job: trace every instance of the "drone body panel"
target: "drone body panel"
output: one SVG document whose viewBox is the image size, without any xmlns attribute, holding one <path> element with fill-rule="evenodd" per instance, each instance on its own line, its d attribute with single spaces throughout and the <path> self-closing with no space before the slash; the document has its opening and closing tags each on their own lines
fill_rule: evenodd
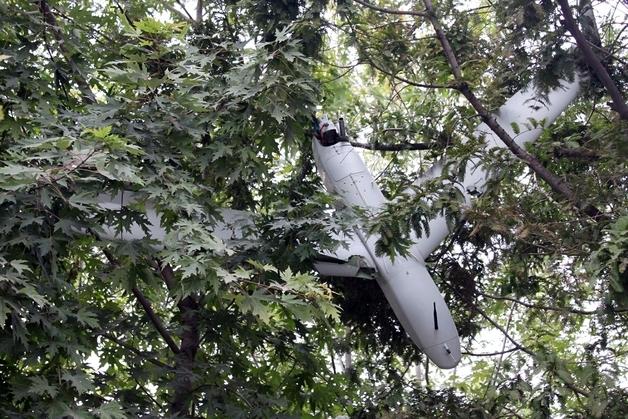
<svg viewBox="0 0 628 419">
<path fill-rule="evenodd" d="M 403 326 L 414 342 L 441 368 L 453 368 L 460 359 L 459 337 L 449 311 L 425 267 L 423 262 L 442 242 L 449 235 L 450 231 L 445 215 L 441 214 L 429 221 L 429 235 L 425 232 L 419 237 L 412 231 L 411 238 L 414 242 L 409 251 L 412 256 L 408 258 L 397 258 L 393 263 L 388 258 L 376 256 L 373 251 L 375 238 L 365 236 L 356 230 L 378 270 L 378 281 L 386 297 Z M 382 208 L 386 200 L 360 157 L 347 141 L 325 146 L 314 140 L 313 149 L 317 165 L 329 192 L 340 196 L 345 205 L 361 207 L 376 210 Z M 539 138 L 545 126 L 553 122 L 578 95 L 580 88 L 580 82 L 577 76 L 572 82 L 561 80 L 559 87 L 549 91 L 545 99 L 541 101 L 534 85 L 521 90 L 506 101 L 495 115 L 496 120 L 520 147 Z M 478 157 L 470 159 L 466 165 L 464 178 L 460 180 L 464 203 L 469 205 L 473 197 L 484 192 L 491 175 Z M 474 131 L 474 137 L 484 139 L 487 149 L 507 147 L 486 124 L 482 123 Z M 435 178 L 442 173 L 445 164 L 441 160 L 415 183 L 419 185 L 425 180 Z M 322 125 L 321 136 L 328 130 L 335 130 L 334 124 L 326 119 Z M 438 328 L 434 327 L 434 317 L 430 325 L 428 311 L 430 305 L 433 310 L 432 315 L 438 317 Z"/>
<path fill-rule="evenodd" d="M 388 257 L 374 255 L 376 237 L 368 237 L 357 227 L 356 233 L 377 269 L 376 279 L 399 321 L 414 343 L 440 368 L 454 368 L 461 359 L 459 339 L 455 324 L 443 298 L 424 265 L 421 255 L 411 255 L 407 257 L 398 257 L 393 261 Z M 343 142 L 327 146 L 321 145 L 319 141 L 313 140 L 314 155 L 329 191 L 338 195 L 346 206 L 358 206 L 366 209 L 379 210 L 387 202 L 361 158 L 349 143 Z"/>
<path fill-rule="evenodd" d="M 313 147 L 315 159 L 320 172 L 324 178 L 325 186 L 330 193 L 334 193 L 341 197 L 344 204 L 348 206 L 356 206 L 375 209 L 380 208 L 385 204 L 386 200 L 370 172 L 364 164 L 361 158 L 349 143 L 341 142 L 331 146 L 323 146 L 317 141 L 313 141 Z"/>
<path fill-rule="evenodd" d="M 519 91 L 505 102 L 499 109 L 495 116 L 497 122 L 510 136 L 518 146 L 522 147 L 538 138 L 546 127 L 552 123 L 576 98 L 579 93 L 581 82 L 577 75 L 573 81 L 560 80 L 559 86 L 549 91 L 545 100 L 541 100 L 534 85 L 530 85 Z M 492 175 L 483 165 L 480 158 L 474 157 L 467 162 L 464 177 L 458 180 L 465 204 L 470 205 L 474 197 L 484 192 Z M 420 238 L 420 245 L 413 246 L 412 252 L 420 253 L 424 259 L 437 248 L 450 233 L 450 229 L 446 221 L 445 216 L 441 214 L 429 221 L 430 234 Z M 485 151 L 497 148 L 505 150 L 506 146 L 486 124 L 482 123 L 474 131 L 473 136 L 477 138 L 483 138 L 486 144 Z M 445 166 L 445 162 L 441 160 L 432 166 L 425 174 L 415 181 L 414 185 L 419 186 L 426 181 L 440 176 Z M 409 189 L 405 192 L 411 195 L 415 193 L 414 189 Z M 517 126 L 518 134 L 512 126 Z"/>
</svg>

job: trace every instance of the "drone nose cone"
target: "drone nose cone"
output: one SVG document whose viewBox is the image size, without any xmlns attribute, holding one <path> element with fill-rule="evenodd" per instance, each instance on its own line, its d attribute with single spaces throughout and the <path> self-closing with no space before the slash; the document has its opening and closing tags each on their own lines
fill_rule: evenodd
<svg viewBox="0 0 628 419">
<path fill-rule="evenodd" d="M 424 349 L 425 354 L 429 357 L 430 360 L 440 368 L 445 369 L 450 369 L 456 367 L 461 358 L 460 343 L 458 337 L 457 337 Z"/>
</svg>

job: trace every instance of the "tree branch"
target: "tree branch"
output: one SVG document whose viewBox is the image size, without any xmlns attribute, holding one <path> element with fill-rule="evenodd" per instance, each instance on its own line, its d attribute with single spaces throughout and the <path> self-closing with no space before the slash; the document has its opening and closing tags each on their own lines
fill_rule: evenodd
<svg viewBox="0 0 628 419">
<path fill-rule="evenodd" d="M 533 357 L 533 358 L 537 358 L 536 354 L 531 350 L 524 346 L 520 344 L 515 340 L 510 335 L 506 330 L 491 318 L 479 307 L 476 304 L 475 308 L 480 315 L 492 325 L 500 331 L 514 346 L 514 348 L 520 350 Z"/>
<path fill-rule="evenodd" d="M 164 408 L 162 406 L 153 396 L 140 382 L 135 376 L 132 376 L 137 385 L 142 391 L 160 410 Z"/>
<path fill-rule="evenodd" d="M 172 370 L 173 367 L 146 355 L 145 353 L 126 343 L 122 341 L 113 335 L 108 333 L 105 333 L 94 330 L 98 336 L 101 336 L 107 339 L 128 350 L 136 355 L 157 366 L 166 369 Z"/>
<path fill-rule="evenodd" d="M 501 353 L 492 373 L 486 388 L 484 395 L 486 398 L 486 391 L 488 391 L 489 387 L 494 385 L 497 378 L 502 365 L 503 359 L 505 353 L 506 343 L 506 338 L 504 337 L 502 344 Z M 510 329 L 511 324 L 516 305 L 512 304 L 506 325 L 506 332 Z"/>
<path fill-rule="evenodd" d="M 483 317 L 487 321 L 501 332 L 514 346 L 513 348 L 495 353 L 496 356 L 501 352 L 505 353 L 517 350 L 521 350 L 536 360 L 540 358 L 535 352 L 519 343 L 501 326 L 490 317 L 485 311 L 480 308 L 478 304 L 473 303 L 474 310 Z M 586 391 L 581 389 L 571 382 L 563 377 L 557 375 L 557 377 L 565 386 L 573 391 L 577 395 L 581 395 L 588 398 L 590 394 Z M 444 284 L 450 288 L 455 295 L 461 296 L 460 292 L 446 282 Z"/>
<path fill-rule="evenodd" d="M 466 351 L 465 351 L 460 352 L 464 355 L 480 357 L 489 356 L 493 356 L 505 354 L 513 352 L 520 350 L 520 348 L 515 347 L 513 348 L 507 349 L 500 351 L 493 352 L 487 353 L 477 353 Z"/>
<path fill-rule="evenodd" d="M 149 319 L 153 324 L 155 328 L 163 338 L 166 343 L 173 353 L 177 354 L 181 351 L 170 334 L 165 327 L 153 309 L 150 302 L 144 295 L 137 287 L 132 287 L 131 290 L 134 295 L 140 304 L 141 304 Z"/>
<path fill-rule="evenodd" d="M 411 151 L 428 150 L 438 148 L 438 145 L 434 144 L 424 143 L 416 143 L 404 142 L 397 144 L 388 144 L 376 142 L 372 143 L 364 143 L 353 141 L 348 141 L 354 147 L 355 147 L 378 151 Z"/>
<path fill-rule="evenodd" d="M 510 301 L 523 306 L 534 309 L 561 312 L 566 312 L 581 315 L 593 315 L 599 313 L 599 310 L 584 310 L 572 308 L 564 308 L 552 306 L 540 305 L 525 302 L 511 297 L 486 294 L 482 292 L 478 292 L 478 294 L 484 297 L 497 300 L 501 300 Z M 612 309 L 612 313 L 622 313 L 628 311 L 623 309 Z"/>
<path fill-rule="evenodd" d="M 192 16 L 188 11 L 183 3 L 179 0 L 175 0 L 177 4 L 181 7 L 184 12 L 188 17 L 190 21 L 190 22 L 194 22 L 194 18 Z"/>
<path fill-rule="evenodd" d="M 175 364 L 176 372 L 173 384 L 174 392 L 170 408 L 172 414 L 185 416 L 189 411 L 191 402 L 193 395 L 193 372 L 195 365 L 195 357 L 200 345 L 200 337 L 199 326 L 200 318 L 198 312 L 199 306 L 196 300 L 192 296 L 188 296 L 181 300 L 179 304 L 183 329 L 181 336 L 181 352 L 177 355 Z"/>
<path fill-rule="evenodd" d="M 515 341 L 508 333 L 507 331 L 487 315 L 482 309 L 475 305 L 475 308 L 479 314 L 495 327 L 502 332 L 507 339 L 515 346 L 515 349 L 521 350 L 535 359 L 539 358 L 537 354 L 533 351 Z M 590 394 L 584 390 L 581 389 L 563 377 L 557 375 L 557 376 L 565 386 L 573 391 L 577 394 L 581 395 L 588 398 Z"/>
<path fill-rule="evenodd" d="M 177 1 L 177 5 L 178 4 L 182 7 L 184 12 L 181 11 L 177 9 L 173 6 L 169 4 L 165 3 L 162 5 L 169 11 L 175 14 L 183 20 L 191 24 L 194 24 L 195 22 L 191 15 L 188 12 L 181 4 L 181 3 Z"/>
<path fill-rule="evenodd" d="M 178 354 L 180 350 L 158 316 L 154 311 L 149 301 L 145 296 L 138 288 L 134 286 L 130 289 L 138 301 L 143 308 L 152 324 L 164 340 L 173 353 Z M 117 259 L 106 249 L 103 248 L 102 250 L 109 262 L 117 266 L 119 266 Z"/>
<path fill-rule="evenodd" d="M 56 18 L 49 6 L 46 0 L 39 0 L 38 3 L 39 9 L 44 19 L 45 24 L 49 27 L 58 44 L 59 50 L 70 67 L 75 80 L 83 99 L 86 103 L 91 104 L 96 102 L 95 96 L 77 64 L 72 58 L 72 56 L 66 45 L 65 40 L 61 31 L 57 24 Z"/>
<path fill-rule="evenodd" d="M 445 89 L 449 89 L 456 88 L 455 86 L 451 85 L 436 84 L 422 83 L 415 82 L 404 77 L 397 75 L 399 74 L 394 74 L 384 69 L 375 63 L 369 58 L 368 61 L 369 64 L 381 72 L 400 81 L 412 86 L 422 88 Z"/>
<path fill-rule="evenodd" d="M 594 206 L 580 201 L 576 195 L 562 179 L 551 172 L 537 159 L 517 144 L 480 101 L 463 78 L 457 58 L 435 14 L 431 0 L 424 0 L 429 19 L 432 24 L 457 83 L 456 89 L 462 93 L 476 111 L 482 120 L 502 141 L 513 154 L 523 161 L 557 193 L 573 205 L 577 209 L 595 219 L 603 217 L 602 213 Z"/>
<path fill-rule="evenodd" d="M 578 46 L 582 52 L 586 63 L 591 69 L 607 90 L 613 102 L 612 108 L 619 114 L 622 119 L 628 120 L 628 107 L 618 88 L 597 56 L 593 51 L 589 43 L 579 28 L 577 23 L 574 18 L 567 0 L 557 0 L 562 12 L 564 19 L 563 24 L 576 40 Z"/>
<path fill-rule="evenodd" d="M 195 357 L 200 345 L 201 340 L 199 328 L 200 318 L 198 312 L 199 308 L 199 304 L 193 296 L 189 295 L 179 301 L 177 305 L 181 314 L 181 321 L 183 328 L 181 335 L 181 351 L 177 354 L 175 366 L 176 372 L 173 384 L 174 391 L 170 405 L 170 413 L 174 415 L 185 416 L 189 413 L 192 397 L 194 393 L 193 372 L 195 365 Z M 175 282 L 174 272 L 169 265 L 160 267 L 160 273 L 167 287 L 171 290 L 174 288 Z"/>
<path fill-rule="evenodd" d="M 588 161 L 592 161 L 600 159 L 600 155 L 594 151 L 583 148 L 556 147 L 553 151 L 556 157 L 563 157 L 573 159 L 578 159 Z"/>
<path fill-rule="evenodd" d="M 596 314 L 599 310 L 583 310 L 571 308 L 561 308 L 552 306 L 540 305 L 525 302 L 511 297 L 486 294 L 482 292 L 478 292 L 478 294 L 484 297 L 496 300 L 510 301 L 515 303 L 526 307 L 540 310 L 544 310 L 560 312 L 567 312 L 580 315 L 591 315 Z"/>
<path fill-rule="evenodd" d="M 134 29 L 136 29 L 136 27 L 133 21 L 129 15 L 126 9 L 120 4 L 118 0 L 113 0 L 113 1 L 116 5 L 118 9 L 126 19 L 129 25 Z"/>
<path fill-rule="evenodd" d="M 199 25 L 202 21 L 203 11 L 203 0 L 197 0 L 196 11 L 196 21 Z"/>
<path fill-rule="evenodd" d="M 166 264 L 167 265 L 162 265 L 161 261 L 157 261 L 157 266 L 159 270 L 159 273 L 169 291 L 173 290 L 175 286 L 175 282 L 174 273 L 170 265 Z"/>
<path fill-rule="evenodd" d="M 367 2 L 362 0 L 353 0 L 357 3 L 370 9 L 384 13 L 388 14 L 399 15 L 409 15 L 423 17 L 427 16 L 425 12 L 413 11 L 408 11 L 395 9 L 391 9 L 378 6 Z"/>
</svg>

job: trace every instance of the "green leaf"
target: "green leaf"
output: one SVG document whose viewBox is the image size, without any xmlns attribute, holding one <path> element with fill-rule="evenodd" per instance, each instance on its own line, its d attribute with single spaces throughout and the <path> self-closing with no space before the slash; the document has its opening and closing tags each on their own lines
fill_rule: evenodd
<svg viewBox="0 0 628 419">
<path fill-rule="evenodd" d="M 85 307 L 81 307 L 75 316 L 80 324 L 88 326 L 92 328 L 99 328 L 100 326 L 96 314 L 87 310 Z"/>
<path fill-rule="evenodd" d="M 68 372 L 64 372 L 61 377 L 62 380 L 69 383 L 73 387 L 76 389 L 79 394 L 86 393 L 95 389 L 93 384 L 87 375 L 81 372 L 74 372 L 72 373 Z"/>
<path fill-rule="evenodd" d="M 27 393 L 38 396 L 43 396 L 47 395 L 54 398 L 58 393 L 58 388 L 55 386 L 50 384 L 46 378 L 41 376 L 37 376 L 33 377 L 29 377 L 30 385 Z"/>
<path fill-rule="evenodd" d="M 30 284 L 25 284 L 22 288 L 18 290 L 18 294 L 19 293 L 26 296 L 32 300 L 40 306 L 44 306 L 49 304 L 49 301 L 42 295 Z"/>
<path fill-rule="evenodd" d="M 244 313 L 249 312 L 260 319 L 261 322 L 265 323 L 269 323 L 273 315 L 273 309 L 267 303 L 274 301 L 273 297 L 265 294 L 261 290 L 256 290 L 250 295 L 238 295 L 235 300 L 239 307 Z"/>
<path fill-rule="evenodd" d="M 99 408 L 94 410 L 95 416 L 101 419 L 126 419 L 127 417 L 122 407 L 118 402 L 114 401 L 109 401 L 109 402 L 102 404 Z"/>
<path fill-rule="evenodd" d="M 31 268 L 28 266 L 26 261 L 24 260 L 23 260 L 16 259 L 9 262 L 10 266 L 17 271 L 18 275 L 23 275 L 24 272 L 32 272 Z"/>
<path fill-rule="evenodd" d="M 99 128 L 89 128 L 84 130 L 85 135 L 86 134 L 90 134 L 94 137 L 98 139 L 104 139 L 108 137 L 111 133 L 112 127 L 111 125 L 107 125 Z"/>
</svg>

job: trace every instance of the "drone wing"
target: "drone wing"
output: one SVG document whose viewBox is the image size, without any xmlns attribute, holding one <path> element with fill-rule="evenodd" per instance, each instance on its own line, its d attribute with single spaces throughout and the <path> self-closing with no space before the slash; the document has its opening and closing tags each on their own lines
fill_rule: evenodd
<svg viewBox="0 0 628 419">
<path fill-rule="evenodd" d="M 334 239 L 342 243 L 335 251 L 325 251 L 320 253 L 313 262 L 315 268 L 322 276 L 351 277 L 374 279 L 376 272 L 375 265 L 364 246 L 357 236 L 339 233 L 334 235 Z M 167 233 L 154 206 L 147 203 L 145 207 L 146 222 L 143 228 L 139 223 L 135 222 L 123 230 L 108 224 L 103 223 L 101 237 L 110 240 L 122 240 L 129 241 L 147 239 L 163 241 Z M 215 223 L 213 232 L 215 236 L 226 243 L 246 239 L 253 240 L 257 238 L 257 233 L 254 229 L 254 225 L 248 212 L 222 208 L 219 212 L 222 220 Z M 123 191 L 115 195 L 101 194 L 98 198 L 100 208 L 116 211 L 121 211 L 126 207 L 138 201 L 138 195 L 129 191 Z"/>
<path fill-rule="evenodd" d="M 161 241 L 165 238 L 167 233 L 154 206 L 147 201 L 144 212 L 148 221 L 144 224 L 147 231 L 137 222 L 133 222 L 126 228 L 121 230 L 110 224 L 103 224 L 101 237 L 110 240 L 124 240 L 128 241 L 146 239 Z M 255 227 L 248 212 L 222 208 L 219 212 L 221 221 L 216 221 L 213 232 L 215 236 L 225 242 L 244 239 L 256 234 L 251 230 Z M 123 191 L 114 195 L 102 194 L 98 196 L 99 206 L 104 209 L 120 211 L 139 200 L 138 195 L 130 191 Z"/>
<path fill-rule="evenodd" d="M 348 235 L 339 233 L 334 235 L 334 239 L 344 244 L 332 252 L 322 252 L 315 259 L 313 263 L 316 270 L 323 276 L 350 277 L 369 279 L 375 279 L 377 272 L 376 267 L 370 255 L 367 251 L 364 245 L 359 239 L 356 234 Z"/>
</svg>

